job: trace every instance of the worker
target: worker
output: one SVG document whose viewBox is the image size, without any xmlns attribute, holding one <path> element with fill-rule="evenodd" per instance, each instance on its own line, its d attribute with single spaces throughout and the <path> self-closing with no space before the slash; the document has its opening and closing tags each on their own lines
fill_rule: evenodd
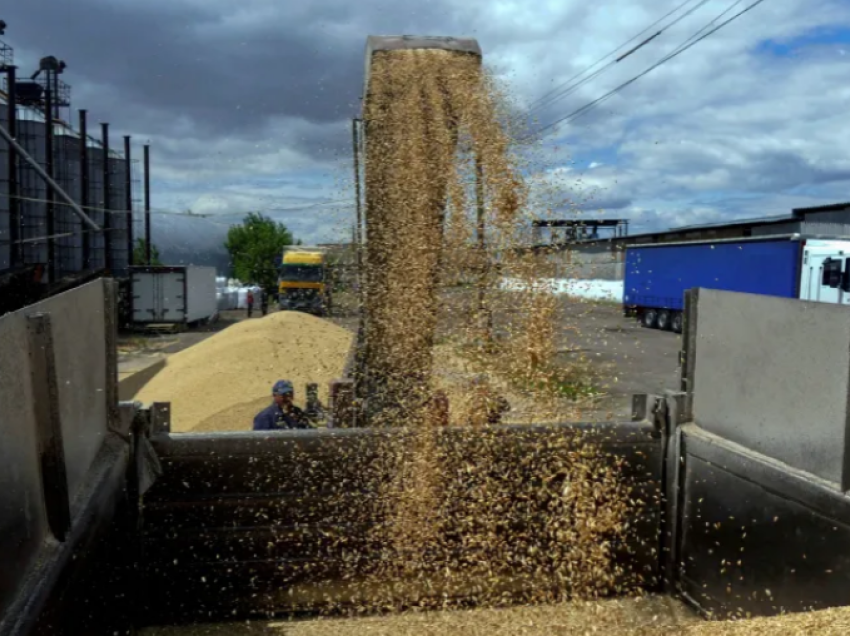
<svg viewBox="0 0 850 636">
<path fill-rule="evenodd" d="M 294 390 L 292 383 L 287 380 L 279 380 L 274 385 L 272 391 L 274 403 L 259 413 L 254 419 L 253 430 L 304 429 L 312 428 L 304 412 L 293 404 Z"/>
<path fill-rule="evenodd" d="M 254 297 L 253 290 L 249 289 L 247 293 L 247 299 L 246 297 L 247 307 L 247 315 L 249 319 L 252 315 L 253 308 L 254 302 Z"/>
<path fill-rule="evenodd" d="M 262 317 L 263 316 L 267 315 L 268 311 L 269 301 L 269 293 L 265 289 L 261 289 L 260 294 L 261 292 L 260 304 Z"/>
<path fill-rule="evenodd" d="M 472 407 L 471 420 L 471 425 L 496 425 L 500 423 L 503 415 L 512 408 L 507 399 L 493 388 L 486 375 L 480 374 L 473 378 L 469 387 L 469 394 L 471 398 L 470 406 Z"/>
</svg>

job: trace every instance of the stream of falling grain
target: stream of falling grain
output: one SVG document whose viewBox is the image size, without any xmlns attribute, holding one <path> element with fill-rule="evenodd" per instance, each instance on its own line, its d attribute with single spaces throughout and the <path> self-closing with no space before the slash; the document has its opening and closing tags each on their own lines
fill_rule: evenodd
<svg viewBox="0 0 850 636">
<path fill-rule="evenodd" d="M 632 499 L 630 486 L 621 477 L 621 461 L 600 452 L 599 441 L 571 429 L 537 429 L 508 433 L 492 425 L 504 408 L 493 385 L 498 377 L 532 395 L 541 408 L 556 402 L 558 375 L 553 363 L 557 316 L 553 291 L 534 283 L 541 275 L 540 260 L 517 251 L 517 230 L 528 195 L 510 141 L 497 91 L 475 56 L 433 50 L 381 52 L 374 56 L 364 111 L 366 143 L 366 280 L 363 326 L 365 352 L 357 380 L 365 425 L 406 431 L 387 439 L 381 460 L 370 466 L 378 495 L 369 510 L 370 546 L 379 546 L 376 556 L 349 573 L 349 579 L 363 582 L 360 608 L 389 609 L 506 605 L 604 596 L 635 589 L 640 577 L 623 565 L 642 504 Z M 440 303 L 448 286 L 470 282 L 478 290 L 448 334 L 449 345 L 474 365 L 479 372 L 463 399 L 450 395 L 451 422 L 464 428 L 449 430 L 434 416 L 436 328 L 450 308 Z M 527 291 L 507 297 L 497 289 L 503 275 L 528 281 Z M 494 325 L 493 314 L 504 316 Z"/>
</svg>

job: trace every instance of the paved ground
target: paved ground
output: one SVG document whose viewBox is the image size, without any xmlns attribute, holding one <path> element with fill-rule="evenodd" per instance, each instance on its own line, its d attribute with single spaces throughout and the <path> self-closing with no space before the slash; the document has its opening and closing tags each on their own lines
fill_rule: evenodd
<svg viewBox="0 0 850 636">
<path fill-rule="evenodd" d="M 119 381 L 150 366 L 163 358 L 192 346 L 240 321 L 247 319 L 246 311 L 223 311 L 216 322 L 206 325 L 194 327 L 187 331 L 175 334 L 152 335 L 128 332 L 119 334 L 118 346 L 119 350 L 118 364 Z"/>
<path fill-rule="evenodd" d="M 656 393 L 678 387 L 678 355 L 681 337 L 673 333 L 643 329 L 635 320 L 623 317 L 619 304 L 577 300 L 563 297 L 562 304 L 564 319 L 558 344 L 560 358 L 566 362 L 572 357 L 584 355 L 595 362 L 603 377 L 603 390 L 607 394 L 589 416 L 595 419 L 629 419 L 631 411 L 631 395 L 638 393 Z M 178 334 L 142 337 L 137 334 L 123 334 L 120 340 L 122 350 L 119 356 L 119 373 L 123 378 L 166 356 L 187 348 L 236 323 L 248 319 L 245 311 L 222 312 L 218 322 Z M 356 304 L 353 298 L 341 297 L 333 321 L 353 332 L 357 327 Z"/>
<path fill-rule="evenodd" d="M 599 363 L 606 378 L 605 392 L 610 395 L 600 407 L 600 412 L 611 411 L 616 419 L 629 418 L 631 411 L 631 396 L 638 393 L 657 393 L 678 388 L 679 373 L 678 358 L 682 338 L 674 333 L 642 328 L 634 319 L 624 317 L 620 306 L 613 303 L 569 300 L 565 298 L 562 307 L 565 318 L 558 350 L 563 359 L 582 354 Z"/>
</svg>

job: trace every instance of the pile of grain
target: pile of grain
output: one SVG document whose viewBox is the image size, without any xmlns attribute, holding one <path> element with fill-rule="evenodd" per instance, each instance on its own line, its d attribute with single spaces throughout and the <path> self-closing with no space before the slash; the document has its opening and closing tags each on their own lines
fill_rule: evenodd
<svg viewBox="0 0 850 636">
<path fill-rule="evenodd" d="M 362 634 L 381 636 L 584 636 L 594 635 L 617 636 L 843 636 L 850 633 L 850 608 L 843 608 L 740 621 L 699 622 L 693 615 L 670 599 L 662 597 L 628 600 L 618 600 L 595 603 L 576 603 L 552 606 L 451 612 L 412 613 L 393 616 L 335 620 L 295 621 L 262 621 L 227 624 L 153 628 L 142 631 L 143 636 L 246 636 L 254 634 L 297 636 L 358 636 Z"/>
<path fill-rule="evenodd" d="M 623 636 L 641 627 L 682 626 L 693 623 L 697 618 L 680 604 L 666 597 L 646 597 L 623 600 L 611 600 L 594 603 L 582 602 L 549 606 L 443 612 L 407 613 L 390 616 L 304 621 L 263 621 L 215 625 L 211 624 L 188 627 L 163 627 L 144 630 L 141 636 L 240 636 L 254 634 L 297 636 L 357 636 L 364 634 L 379 636 L 514 636 L 523 635 L 558 636 L 596 634 Z"/>
<path fill-rule="evenodd" d="M 135 399 L 144 402 L 163 401 L 172 403 L 172 428 L 174 432 L 251 430 L 253 418 L 259 410 L 271 403 L 271 388 L 277 379 L 289 379 L 295 384 L 297 403 L 303 404 L 306 383 L 318 383 L 320 400 L 326 404 L 328 383 L 341 375 L 353 339 L 349 332 L 327 321 L 298 312 L 276 312 L 260 319 L 240 322 L 192 347 L 169 357 L 165 368 L 144 387 Z"/>
</svg>

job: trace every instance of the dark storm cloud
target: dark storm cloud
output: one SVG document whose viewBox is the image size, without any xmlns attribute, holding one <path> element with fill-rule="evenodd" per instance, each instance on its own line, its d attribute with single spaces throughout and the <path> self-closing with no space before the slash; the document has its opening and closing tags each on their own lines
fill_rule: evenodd
<svg viewBox="0 0 850 636">
<path fill-rule="evenodd" d="M 752 159 L 752 169 L 739 176 L 747 187 L 759 191 L 769 191 L 781 188 L 791 188 L 806 185 L 825 184 L 850 180 L 850 172 L 845 165 L 837 166 L 826 166 L 814 165 L 804 154 L 788 151 L 772 151 L 759 153 Z"/>
<path fill-rule="evenodd" d="M 449 12 L 441 0 L 429 3 L 428 14 L 413 13 L 398 3 L 352 3 L 341 0 L 303 3 L 273 2 L 220 3 L 213 0 L 206 4 L 159 1 L 130 3 L 102 0 L 59 2 L 55 0 L 25 0 L 4 8 L 3 17 L 9 24 L 6 40 L 37 56 L 53 54 L 68 61 L 67 82 L 82 78 L 108 89 L 106 114 L 139 117 L 152 134 L 170 130 L 181 117 L 192 123 L 193 135 L 222 134 L 257 137 L 272 117 L 298 117 L 319 125 L 355 115 L 359 108 L 365 39 L 368 32 L 411 31 L 445 30 Z M 300 141 L 308 149 L 323 141 L 314 133 L 306 133 Z M 246 19 L 254 9 L 266 12 L 259 19 Z"/>
</svg>

